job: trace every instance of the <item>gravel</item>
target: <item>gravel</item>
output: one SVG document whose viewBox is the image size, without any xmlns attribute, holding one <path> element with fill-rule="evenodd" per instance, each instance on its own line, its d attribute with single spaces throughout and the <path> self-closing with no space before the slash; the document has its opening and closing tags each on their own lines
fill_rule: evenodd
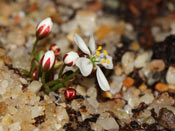
<svg viewBox="0 0 175 131">
<path fill-rule="evenodd" d="M 103 1 L 75 0 L 71 1 L 67 0 L 62 1 L 58 0 L 44 0 L 44 2 L 33 0 L 25 0 L 7 1 L 3 0 L 0 3 L 0 131 L 23 131 L 27 130 L 32 131 L 39 131 L 41 130 L 54 131 L 58 130 L 63 131 L 88 131 L 92 130 L 99 131 L 110 130 L 108 131 L 144 130 L 175 130 L 175 70 L 174 66 L 175 62 L 174 51 L 175 42 L 174 27 L 174 23 L 175 17 L 173 13 L 175 7 L 173 2 L 160 0 L 161 4 L 155 0 L 151 2 L 144 0 L 140 3 L 139 0 L 127 2 L 111 0 L 109 2 Z M 51 17 L 54 23 L 52 34 L 38 43 L 38 49 L 48 48 L 50 44 L 55 43 L 61 50 L 60 61 L 66 52 L 74 50 L 83 55 L 74 43 L 73 38 L 74 32 L 82 36 L 86 43 L 89 38 L 89 34 L 93 33 L 97 46 L 100 45 L 113 57 L 114 69 L 109 70 L 102 69 L 110 84 L 111 90 L 107 92 L 102 92 L 98 86 L 94 71 L 89 77 L 83 78 L 79 74 L 69 87 L 65 87 L 48 94 L 44 93 L 42 89 L 42 83 L 39 81 L 32 81 L 29 77 L 24 77 L 20 71 L 24 69 L 29 71 L 30 67 L 30 56 L 33 43 L 35 39 L 35 28 L 38 23 L 46 17 Z M 74 88 L 77 92 L 77 96 L 72 100 L 66 100 L 64 94 L 65 88 Z M 57 71 L 55 71 L 55 76 L 57 76 Z M 74 68 L 69 69 L 74 70 Z"/>
</svg>

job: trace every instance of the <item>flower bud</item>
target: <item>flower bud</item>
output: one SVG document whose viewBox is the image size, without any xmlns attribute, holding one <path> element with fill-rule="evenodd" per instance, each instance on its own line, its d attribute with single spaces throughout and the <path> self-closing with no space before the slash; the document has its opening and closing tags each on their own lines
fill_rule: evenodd
<svg viewBox="0 0 175 131">
<path fill-rule="evenodd" d="M 66 89 L 64 94 L 66 99 L 69 100 L 71 100 L 75 98 L 76 94 L 76 90 L 71 88 L 67 89 Z"/>
<path fill-rule="evenodd" d="M 76 52 L 70 51 L 72 52 L 68 52 L 67 55 L 66 53 L 63 59 L 65 64 L 69 66 L 70 66 L 74 65 L 76 61 L 79 57 L 79 56 Z"/>
<path fill-rule="evenodd" d="M 42 69 L 46 71 L 50 70 L 51 68 L 52 70 L 53 65 L 54 67 L 55 61 L 55 55 L 53 51 L 47 51 L 42 58 L 41 63 Z"/>
<path fill-rule="evenodd" d="M 49 49 L 50 50 L 54 51 L 55 56 L 58 56 L 60 53 L 60 48 L 58 48 L 56 44 L 52 44 Z"/>
<path fill-rule="evenodd" d="M 39 70 L 35 69 L 32 74 L 32 80 L 37 80 L 38 75 L 38 71 Z"/>
<path fill-rule="evenodd" d="M 51 18 L 47 17 L 49 18 L 47 18 L 40 22 L 41 23 L 37 26 L 37 30 L 36 35 L 38 39 L 41 39 L 47 36 L 50 32 L 52 28 L 53 24 Z"/>
</svg>

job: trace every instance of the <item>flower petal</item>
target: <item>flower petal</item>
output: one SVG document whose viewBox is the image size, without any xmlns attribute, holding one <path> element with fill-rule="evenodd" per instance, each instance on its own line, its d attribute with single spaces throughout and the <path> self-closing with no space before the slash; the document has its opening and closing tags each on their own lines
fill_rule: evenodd
<svg viewBox="0 0 175 131">
<path fill-rule="evenodd" d="M 41 61 L 42 66 L 43 68 L 46 67 L 48 68 L 48 70 L 52 68 L 54 66 L 55 60 L 55 56 L 54 52 L 49 50 L 49 51 L 46 52 Z"/>
<path fill-rule="evenodd" d="M 90 35 L 89 46 L 90 49 L 92 54 L 95 54 L 96 48 L 95 40 L 94 39 L 93 35 Z"/>
<path fill-rule="evenodd" d="M 83 52 L 86 54 L 90 55 L 90 52 L 87 46 L 84 41 L 79 35 L 75 34 L 74 36 L 74 40 L 77 45 L 81 50 Z"/>
<path fill-rule="evenodd" d="M 97 76 L 97 80 L 101 89 L 104 91 L 109 91 L 110 89 L 109 83 L 108 82 L 104 74 L 100 68 L 101 67 L 97 67 L 96 76 Z"/>
<path fill-rule="evenodd" d="M 77 60 L 76 64 L 77 66 L 80 70 L 80 71 L 84 77 L 85 76 L 91 75 L 89 74 L 91 73 L 93 68 L 93 64 L 91 63 L 90 59 L 82 57 L 81 57 Z"/>
<path fill-rule="evenodd" d="M 112 57 L 108 55 L 104 56 L 106 57 L 106 62 L 104 63 L 101 62 L 102 65 L 107 69 L 113 69 L 113 64 Z"/>
</svg>

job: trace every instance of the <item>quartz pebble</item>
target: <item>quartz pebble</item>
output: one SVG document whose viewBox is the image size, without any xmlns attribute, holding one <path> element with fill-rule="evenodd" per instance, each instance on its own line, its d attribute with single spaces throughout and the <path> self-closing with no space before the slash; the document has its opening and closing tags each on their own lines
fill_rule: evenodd
<svg viewBox="0 0 175 131">
<path fill-rule="evenodd" d="M 28 86 L 28 90 L 34 93 L 36 93 L 41 89 L 42 83 L 38 81 L 32 81 L 32 83 Z"/>
<path fill-rule="evenodd" d="M 151 94 L 151 90 L 148 90 L 147 93 L 145 93 L 141 98 L 140 96 L 140 100 L 139 100 L 141 104 L 143 102 L 147 104 L 151 104 L 154 99 L 154 97 L 152 93 Z"/>
<path fill-rule="evenodd" d="M 7 89 L 9 85 L 9 84 L 7 80 L 4 80 L 0 81 L 0 93 L 1 95 L 5 94 L 8 89 Z"/>
<path fill-rule="evenodd" d="M 79 85 L 76 87 L 76 89 L 77 93 L 83 96 L 87 95 L 86 94 L 86 89 L 83 87 Z"/>
<path fill-rule="evenodd" d="M 59 108 L 58 106 L 56 110 L 57 118 L 58 122 L 64 121 L 65 122 L 63 123 L 68 122 L 69 118 L 65 108 L 63 106 L 59 106 Z"/>
<path fill-rule="evenodd" d="M 103 127 L 105 130 L 109 130 L 113 129 L 118 130 L 119 128 L 119 126 L 113 117 L 111 117 L 108 113 L 104 113 L 102 114 L 101 114 L 96 123 Z"/>
<path fill-rule="evenodd" d="M 112 79 L 113 82 L 110 84 L 111 88 L 111 90 L 110 90 L 112 94 L 115 94 L 121 90 L 123 83 L 124 78 L 125 80 L 125 75 L 120 75 L 122 76 L 113 76 Z"/>
<path fill-rule="evenodd" d="M 149 64 L 149 66 L 150 70 L 158 72 L 163 71 L 165 69 L 165 65 L 164 61 L 160 59 L 161 60 L 156 59 L 158 60 L 152 60 Z"/>
<path fill-rule="evenodd" d="M 42 106 L 35 106 L 31 107 L 31 111 L 32 111 L 31 116 L 32 118 L 36 118 L 35 117 L 44 115 L 44 110 L 46 109 Z"/>
<path fill-rule="evenodd" d="M 0 16 L 2 16 L 9 17 L 12 13 L 14 9 L 9 5 L 1 1 L 0 6 Z"/>
<path fill-rule="evenodd" d="M 175 68 L 172 66 L 171 65 L 168 69 L 167 73 L 166 74 L 166 80 L 168 84 L 175 84 Z"/>
<path fill-rule="evenodd" d="M 61 25 L 61 29 L 65 32 L 68 33 L 73 32 L 77 29 L 78 25 L 78 24 L 75 20 L 71 20 L 73 21 L 70 21 L 67 23 Z"/>
<path fill-rule="evenodd" d="M 175 103 L 174 98 L 169 96 L 167 92 L 162 94 L 154 100 L 151 104 L 148 109 L 150 109 L 154 108 L 155 112 L 158 113 L 160 109 L 164 107 L 171 106 Z"/>
<path fill-rule="evenodd" d="M 175 129 L 175 114 L 171 111 L 165 108 L 162 108 L 159 112 L 159 124 L 166 128 L 171 129 Z"/>
<path fill-rule="evenodd" d="M 87 99 L 90 105 L 92 105 L 95 109 L 98 108 L 99 104 L 96 98 L 97 96 L 97 89 L 93 87 L 90 87 L 87 91 L 87 95 L 90 97 L 88 98 Z"/>
<path fill-rule="evenodd" d="M 14 49 L 10 52 L 8 52 L 8 57 L 9 55 L 12 59 L 13 67 L 15 68 L 29 70 L 30 68 L 30 58 L 28 52 L 25 51 L 25 47 L 19 47 L 15 49 Z"/>
<path fill-rule="evenodd" d="M 24 45 L 26 41 L 25 36 L 25 32 L 20 29 L 16 28 L 17 29 L 13 29 L 13 31 L 12 31 L 8 34 L 8 38 L 6 39 L 8 39 L 8 43 L 11 44 L 11 48 L 13 48 L 16 44 L 16 46 L 20 46 Z"/>
<path fill-rule="evenodd" d="M 118 64 L 119 65 L 117 65 L 114 67 L 115 71 L 115 75 L 119 76 L 122 75 L 123 71 L 122 66 Z"/>
<path fill-rule="evenodd" d="M 14 123 L 10 125 L 9 126 L 9 131 L 20 131 L 21 129 L 20 123 L 19 122 L 15 122 L 17 123 Z"/>
<path fill-rule="evenodd" d="M 124 72 L 127 74 L 131 73 L 132 71 L 133 73 L 134 67 L 134 58 L 135 60 L 134 56 L 135 57 L 134 53 L 130 52 L 126 52 L 122 57 L 122 60 L 121 60 L 123 68 L 124 68 Z"/>
<path fill-rule="evenodd" d="M 140 54 L 136 57 L 135 62 L 135 67 L 137 68 L 141 68 L 146 66 L 148 61 L 149 61 L 151 57 L 150 53 L 151 54 L 150 52 L 144 52 Z"/>
<path fill-rule="evenodd" d="M 96 123 L 92 123 L 92 127 L 91 125 L 92 130 L 97 131 L 103 131 L 103 127 Z"/>
<path fill-rule="evenodd" d="M 85 34 L 85 35 L 89 35 L 95 31 L 96 27 L 96 15 L 95 13 L 90 11 L 89 11 L 82 10 L 78 11 L 76 16 L 76 20 L 78 23 L 78 24 Z"/>
</svg>

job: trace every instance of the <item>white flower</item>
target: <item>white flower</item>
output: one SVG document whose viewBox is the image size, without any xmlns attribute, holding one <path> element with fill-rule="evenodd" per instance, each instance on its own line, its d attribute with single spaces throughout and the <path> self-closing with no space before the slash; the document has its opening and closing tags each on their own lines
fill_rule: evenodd
<svg viewBox="0 0 175 131">
<path fill-rule="evenodd" d="M 47 36 L 50 32 L 52 28 L 53 24 L 52 20 L 50 19 L 52 18 L 47 17 L 49 18 L 47 18 L 40 22 L 41 23 L 37 26 L 37 30 L 36 35 L 38 39 L 41 39 Z"/>
<path fill-rule="evenodd" d="M 41 60 L 42 69 L 47 71 L 51 69 L 52 69 L 53 65 L 54 67 L 55 61 L 55 55 L 53 51 L 47 51 L 44 55 Z"/>
<path fill-rule="evenodd" d="M 70 66 L 74 65 L 79 57 L 79 55 L 75 52 L 71 51 L 71 52 L 66 53 L 63 59 L 65 64 L 69 66 Z"/>
<path fill-rule="evenodd" d="M 112 57 L 107 54 L 109 53 L 105 50 L 102 50 L 102 48 L 100 45 L 97 50 L 96 48 L 95 41 L 92 35 L 90 36 L 89 45 L 89 49 L 86 44 L 83 40 L 79 35 L 75 34 L 74 36 L 74 40 L 77 45 L 82 51 L 83 52 L 88 55 L 88 58 L 82 57 L 81 57 L 77 60 L 76 64 L 83 76 L 87 76 L 90 75 L 93 69 L 93 67 L 97 68 L 96 74 L 97 78 L 97 80 L 102 90 L 106 91 L 110 90 L 110 87 L 108 83 L 106 78 L 98 65 L 100 64 L 104 66 L 104 67 L 108 69 L 112 69 L 113 68 Z"/>
</svg>

